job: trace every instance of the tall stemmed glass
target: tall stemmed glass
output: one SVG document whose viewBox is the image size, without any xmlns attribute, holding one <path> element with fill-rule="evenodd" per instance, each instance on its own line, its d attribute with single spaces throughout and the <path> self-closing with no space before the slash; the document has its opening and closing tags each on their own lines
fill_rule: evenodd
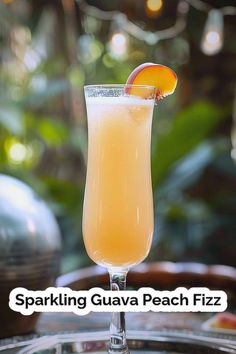
<svg viewBox="0 0 236 354">
<path fill-rule="evenodd" d="M 155 99 L 155 88 L 150 86 L 128 85 L 93 85 L 85 87 L 85 94 L 88 124 L 88 161 L 83 213 L 83 235 L 87 252 L 91 259 L 98 264 L 107 268 L 110 275 L 111 290 L 124 290 L 126 286 L 126 276 L 129 268 L 141 262 L 147 255 L 150 249 L 152 239 L 154 223 L 153 218 L 153 203 L 151 179 L 150 158 L 151 135 L 152 117 Z M 125 331 L 125 313 L 113 313 L 110 329 L 111 339 L 110 337 L 109 353 L 128 353 Z"/>
</svg>

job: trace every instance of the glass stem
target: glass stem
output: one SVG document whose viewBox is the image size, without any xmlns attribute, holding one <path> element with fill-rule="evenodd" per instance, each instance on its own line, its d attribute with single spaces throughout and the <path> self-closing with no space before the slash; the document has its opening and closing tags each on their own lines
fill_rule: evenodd
<svg viewBox="0 0 236 354">
<path fill-rule="evenodd" d="M 125 316 L 125 312 L 113 312 L 112 316 L 110 328 L 110 337 L 109 354 L 116 353 L 128 354 L 129 352 L 126 339 Z M 121 270 L 119 271 L 111 269 L 109 270 L 110 280 L 110 286 L 112 291 L 126 290 L 126 282 L 127 270 Z"/>
</svg>

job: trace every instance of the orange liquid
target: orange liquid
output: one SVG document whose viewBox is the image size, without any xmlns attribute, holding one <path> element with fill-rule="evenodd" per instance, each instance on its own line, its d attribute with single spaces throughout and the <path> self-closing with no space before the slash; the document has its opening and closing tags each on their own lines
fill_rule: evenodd
<svg viewBox="0 0 236 354">
<path fill-rule="evenodd" d="M 84 240 L 87 252 L 91 259 L 98 264 L 108 267 L 129 267 L 142 261 L 147 255 L 150 249 L 152 239 L 154 223 L 153 218 L 153 203 L 150 166 L 150 152 L 152 116 L 154 104 L 153 100 L 145 100 L 126 97 L 116 97 L 112 98 L 87 98 L 88 131 L 89 136 L 88 162 L 83 215 L 83 230 Z"/>
</svg>

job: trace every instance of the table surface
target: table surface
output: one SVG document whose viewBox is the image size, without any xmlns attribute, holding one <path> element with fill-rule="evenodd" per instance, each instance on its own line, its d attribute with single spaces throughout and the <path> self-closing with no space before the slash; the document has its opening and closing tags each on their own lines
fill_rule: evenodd
<svg viewBox="0 0 236 354">
<path fill-rule="evenodd" d="M 194 331 L 201 330 L 202 323 L 213 315 L 209 313 L 160 313 L 149 312 L 147 313 L 126 313 L 126 326 L 127 330 L 143 330 L 147 331 L 165 329 L 193 330 Z M 83 331 L 104 330 L 108 330 L 111 314 L 109 313 L 93 313 L 83 316 L 78 316 L 72 313 L 43 313 L 40 317 L 36 330 L 40 334 L 73 331 Z"/>
</svg>

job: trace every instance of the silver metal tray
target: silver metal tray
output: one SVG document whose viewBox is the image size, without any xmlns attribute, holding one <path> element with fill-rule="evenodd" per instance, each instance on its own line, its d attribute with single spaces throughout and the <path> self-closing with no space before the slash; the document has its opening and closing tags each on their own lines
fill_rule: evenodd
<svg viewBox="0 0 236 354">
<path fill-rule="evenodd" d="M 209 336 L 203 333 L 195 334 L 193 332 L 173 331 L 162 331 L 150 332 L 130 331 L 127 336 L 130 352 L 132 354 L 201 354 L 236 353 L 236 338 L 224 336 Z M 109 336 L 107 332 L 81 333 L 61 334 L 31 339 L 27 341 L 9 344 L 9 343 L 0 347 L 0 354 L 79 354 L 88 353 L 92 354 L 99 353 L 107 353 L 107 348 Z"/>
</svg>

